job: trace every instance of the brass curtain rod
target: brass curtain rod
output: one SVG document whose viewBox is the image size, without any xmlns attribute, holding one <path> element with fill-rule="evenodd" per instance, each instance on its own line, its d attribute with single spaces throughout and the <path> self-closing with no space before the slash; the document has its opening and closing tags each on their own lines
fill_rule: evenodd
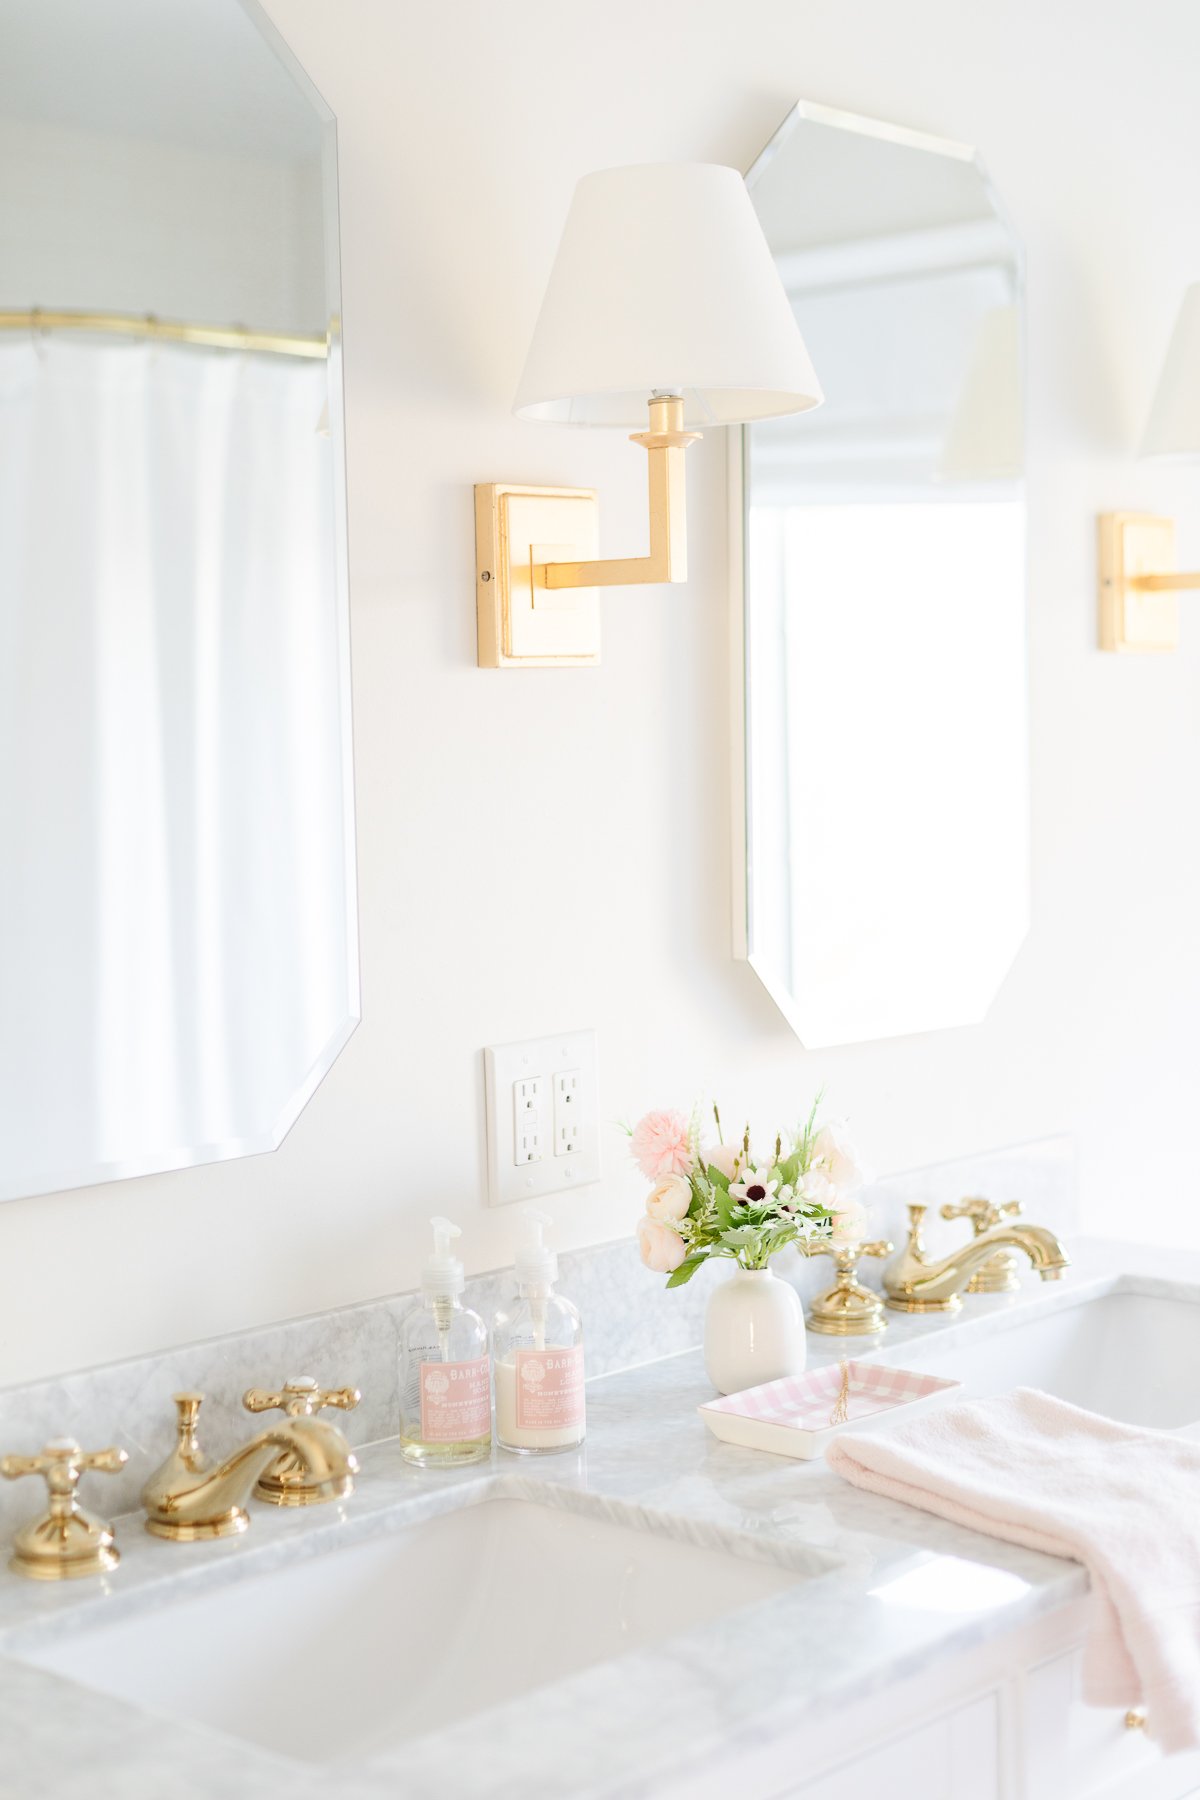
<svg viewBox="0 0 1200 1800">
<path fill-rule="evenodd" d="M 27 311 L 0 311 L 0 331 L 71 331 L 105 333 L 225 349 L 311 358 L 325 358 L 328 353 L 328 337 L 265 331 L 165 320 L 150 314 L 144 315 L 35 308 Z"/>
</svg>

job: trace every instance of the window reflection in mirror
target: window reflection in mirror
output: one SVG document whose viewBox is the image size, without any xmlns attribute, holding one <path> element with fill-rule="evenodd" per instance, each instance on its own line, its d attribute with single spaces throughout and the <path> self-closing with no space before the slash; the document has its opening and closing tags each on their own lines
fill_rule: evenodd
<svg viewBox="0 0 1200 1800">
<path fill-rule="evenodd" d="M 803 1042 L 818 1047 L 972 1022 L 983 1017 L 1026 932 L 1028 869 L 1024 529 L 1021 410 L 1021 282 L 1018 250 L 975 155 L 962 148 L 801 105 L 750 172 L 750 188 L 827 396 L 817 413 L 746 428 L 743 438 L 746 840 L 738 849 L 748 956 Z"/>
</svg>

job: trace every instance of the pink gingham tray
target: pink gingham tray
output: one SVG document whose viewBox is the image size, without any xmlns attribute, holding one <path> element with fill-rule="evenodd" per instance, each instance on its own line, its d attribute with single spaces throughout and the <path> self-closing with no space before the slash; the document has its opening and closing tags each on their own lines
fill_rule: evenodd
<svg viewBox="0 0 1200 1800">
<path fill-rule="evenodd" d="M 700 1405 L 699 1410 L 709 1429 L 722 1440 L 805 1459 L 820 1455 L 826 1443 L 840 1432 L 899 1415 L 937 1401 L 962 1386 L 958 1380 L 861 1361 L 848 1361 L 849 1384 L 845 1421 L 835 1425 L 830 1422 L 842 1384 L 842 1368 L 836 1363 L 799 1375 L 784 1378 Z"/>
</svg>

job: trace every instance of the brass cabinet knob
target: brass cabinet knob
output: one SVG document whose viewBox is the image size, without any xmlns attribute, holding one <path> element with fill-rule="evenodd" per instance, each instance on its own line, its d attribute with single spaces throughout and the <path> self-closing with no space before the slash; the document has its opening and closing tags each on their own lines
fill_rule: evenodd
<svg viewBox="0 0 1200 1800">
<path fill-rule="evenodd" d="M 115 1567 L 119 1561 L 112 1525 L 79 1506 L 76 1491 L 81 1476 L 88 1471 L 116 1473 L 128 1462 L 126 1452 L 116 1447 L 85 1452 L 72 1437 L 50 1441 L 39 1454 L 31 1456 L 8 1455 L 0 1459 L 0 1475 L 9 1480 L 37 1474 L 45 1479 L 50 1497 L 47 1511 L 17 1532 L 9 1566 L 17 1572 L 36 1579 L 53 1580 L 97 1574 Z"/>
<path fill-rule="evenodd" d="M 1123 1722 L 1126 1730 L 1145 1730 L 1147 1726 L 1147 1716 L 1145 1710 L 1141 1708 L 1131 1708 L 1125 1713 Z"/>
<path fill-rule="evenodd" d="M 361 1400 L 361 1392 L 352 1386 L 325 1390 L 313 1377 L 291 1377 L 280 1390 L 248 1389 L 243 1396 L 243 1406 L 255 1413 L 280 1409 L 290 1418 L 311 1417 L 327 1406 L 350 1412 Z M 255 1497 L 270 1504 L 285 1506 L 298 1506 L 318 1503 L 331 1497 L 327 1492 L 309 1479 L 295 1452 L 285 1451 L 263 1472 L 254 1488 Z"/>
</svg>

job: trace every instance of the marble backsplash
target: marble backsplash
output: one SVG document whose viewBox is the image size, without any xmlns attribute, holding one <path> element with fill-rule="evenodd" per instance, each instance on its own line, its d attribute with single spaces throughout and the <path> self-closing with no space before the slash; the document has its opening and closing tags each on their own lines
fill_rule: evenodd
<svg viewBox="0 0 1200 1800">
<path fill-rule="evenodd" d="M 332 1415 L 356 1446 L 395 1434 L 398 1408 L 397 1326 L 413 1296 L 404 1293 L 0 1391 L 0 1451 L 33 1452 L 53 1436 L 74 1435 L 89 1449 L 116 1443 L 130 1455 L 122 1474 L 87 1481 L 92 1503 L 110 1516 L 136 1507 L 141 1486 L 173 1442 L 173 1392 L 196 1388 L 207 1395 L 200 1422 L 200 1442 L 211 1455 L 222 1456 L 258 1426 L 241 1407 L 241 1394 L 249 1386 L 276 1387 L 292 1375 L 313 1375 L 326 1386 L 358 1385 L 364 1398 L 354 1413 Z M 699 1346 L 712 1274 L 704 1271 L 685 1288 L 669 1291 L 642 1268 L 632 1240 L 561 1254 L 560 1286 L 582 1310 L 591 1379 Z M 866 1192 L 874 1235 L 903 1241 L 908 1202 L 925 1201 L 931 1209 L 926 1241 L 937 1255 L 969 1229 L 964 1223 L 944 1224 L 935 1214 L 941 1204 L 971 1195 L 1023 1200 L 1026 1216 L 1068 1235 L 1077 1222 L 1073 1141 L 1056 1138 L 889 1177 Z M 832 1283 L 832 1265 L 826 1256 L 806 1260 L 787 1252 L 775 1265 L 807 1302 Z M 31 1482 L 0 1483 L 0 1531 L 4 1536 L 40 1502 Z M 489 1318 L 510 1290 L 512 1272 L 503 1270 L 469 1280 L 465 1301 Z M 861 1278 L 877 1287 L 880 1263 L 865 1261 Z"/>
</svg>

